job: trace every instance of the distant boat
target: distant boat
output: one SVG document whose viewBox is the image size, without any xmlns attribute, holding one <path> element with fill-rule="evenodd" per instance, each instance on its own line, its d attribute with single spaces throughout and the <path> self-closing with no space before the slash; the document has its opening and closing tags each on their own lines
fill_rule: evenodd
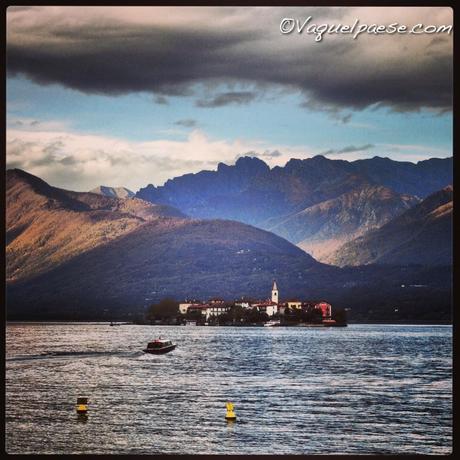
<svg viewBox="0 0 460 460">
<path fill-rule="evenodd" d="M 280 326 L 280 320 L 271 320 L 265 323 L 264 322 L 264 327 L 271 327 Z"/>
<path fill-rule="evenodd" d="M 114 323 L 112 320 L 110 323 L 110 326 L 119 326 L 122 325 L 118 323 Z"/>
<path fill-rule="evenodd" d="M 167 340 L 163 340 L 160 338 L 148 343 L 147 348 L 143 350 L 143 351 L 147 353 L 158 354 L 162 354 L 167 353 L 175 349 L 177 344 L 173 344 L 171 341 Z"/>
</svg>

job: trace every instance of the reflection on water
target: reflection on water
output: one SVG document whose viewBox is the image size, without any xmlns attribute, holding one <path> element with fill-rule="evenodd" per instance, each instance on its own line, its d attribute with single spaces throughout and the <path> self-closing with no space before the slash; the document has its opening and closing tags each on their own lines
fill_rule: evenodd
<svg viewBox="0 0 460 460">
<path fill-rule="evenodd" d="M 115 328 L 105 324 L 69 324 L 12 323 L 7 325 L 6 366 L 6 448 L 9 453 L 180 454 L 248 454 L 403 453 L 444 454 L 452 451 L 452 328 L 448 326 L 351 325 L 347 328 L 238 328 L 182 326 L 143 326 L 125 325 Z M 142 350 L 147 342 L 160 335 L 178 343 L 177 349 L 166 355 L 143 354 Z M 76 397 L 89 396 L 88 415 L 85 422 L 75 412 Z M 225 421 L 226 401 L 234 402 L 237 422 Z"/>
</svg>

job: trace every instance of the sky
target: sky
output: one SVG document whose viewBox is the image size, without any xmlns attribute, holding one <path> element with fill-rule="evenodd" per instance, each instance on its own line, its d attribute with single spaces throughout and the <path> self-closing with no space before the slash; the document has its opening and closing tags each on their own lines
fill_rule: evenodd
<svg viewBox="0 0 460 460">
<path fill-rule="evenodd" d="M 452 102 L 453 32 L 433 32 L 437 27 L 453 25 L 452 9 L 443 7 L 104 7 L 29 6 L 7 8 L 7 168 L 21 168 L 58 187 L 85 192 L 99 185 L 124 186 L 134 191 L 149 184 L 161 185 L 167 180 L 183 174 L 216 169 L 219 162 L 233 164 L 240 155 L 257 156 L 271 166 L 283 166 L 290 158 L 308 158 L 318 155 L 349 160 L 381 156 L 400 161 L 415 162 L 434 157 L 452 157 Z M 417 33 L 369 33 L 372 24 L 387 26 L 396 23 L 409 29 L 420 23 Z M 351 26 L 358 20 L 356 27 L 368 27 L 356 37 L 349 33 L 316 33 L 329 26 Z"/>
</svg>

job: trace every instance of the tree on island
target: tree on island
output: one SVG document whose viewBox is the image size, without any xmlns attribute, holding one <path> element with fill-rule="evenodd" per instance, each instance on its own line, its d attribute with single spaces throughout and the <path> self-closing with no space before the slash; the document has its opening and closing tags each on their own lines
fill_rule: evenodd
<svg viewBox="0 0 460 460">
<path fill-rule="evenodd" d="M 252 323 L 259 323 L 267 321 L 269 319 L 268 315 L 264 312 L 259 311 L 257 307 L 254 307 L 250 309 L 246 309 L 238 305 L 232 305 L 227 312 L 223 313 L 217 317 L 217 322 L 221 325 L 243 324 Z"/>
<path fill-rule="evenodd" d="M 247 312 L 247 314 L 246 318 L 248 322 L 255 323 L 265 322 L 269 320 L 269 317 L 266 312 L 263 312 L 259 311 L 257 307 L 253 307 L 252 309 Z"/>
<path fill-rule="evenodd" d="M 188 309 L 186 314 L 185 317 L 187 320 L 194 321 L 199 321 L 201 320 L 203 315 L 202 314 L 200 310 Z"/>
<path fill-rule="evenodd" d="M 173 299 L 169 298 L 165 298 L 158 303 L 150 305 L 146 314 L 147 321 L 154 321 L 158 320 L 171 322 L 171 320 L 178 318 L 179 314 L 179 304 Z"/>
<path fill-rule="evenodd" d="M 347 322 L 347 313 L 345 309 L 334 309 L 332 313 L 332 319 L 336 321 L 339 324 L 346 324 Z"/>
<path fill-rule="evenodd" d="M 226 317 L 223 318 L 223 321 L 228 322 L 234 324 L 243 322 L 246 314 L 245 310 L 242 306 L 238 305 L 233 305 L 226 314 Z"/>
<path fill-rule="evenodd" d="M 302 308 L 292 308 L 286 307 L 284 314 L 284 321 L 291 323 L 321 323 L 323 319 L 322 313 L 320 309 L 310 308 L 306 309 Z"/>
<path fill-rule="evenodd" d="M 321 323 L 323 320 L 323 314 L 320 308 L 314 308 L 311 312 L 311 322 L 314 323 Z"/>
</svg>

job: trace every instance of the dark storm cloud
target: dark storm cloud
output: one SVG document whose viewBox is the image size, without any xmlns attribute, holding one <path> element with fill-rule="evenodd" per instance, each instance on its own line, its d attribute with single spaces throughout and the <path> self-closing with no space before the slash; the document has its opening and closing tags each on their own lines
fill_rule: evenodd
<svg viewBox="0 0 460 460">
<path fill-rule="evenodd" d="M 256 94 L 252 92 L 226 92 L 224 93 L 218 94 L 208 99 L 200 99 L 196 101 L 195 105 L 199 107 L 209 108 L 226 106 L 227 105 L 241 105 L 248 104 L 256 98 Z"/>
<path fill-rule="evenodd" d="M 21 73 L 42 84 L 60 83 L 66 86 L 88 93 L 120 94 L 138 91 L 153 91 L 161 97 L 156 103 L 165 103 L 164 96 L 186 96 L 194 93 L 189 86 L 193 82 L 209 79 L 222 79 L 225 73 L 230 78 L 240 79 L 239 71 L 228 72 L 227 66 L 221 64 L 221 54 L 225 48 L 250 41 L 253 33 L 230 32 L 222 35 L 210 32 L 173 30 L 157 27 L 139 26 L 135 28 L 119 25 L 107 26 L 102 29 L 97 26 L 82 26 L 75 29 L 50 25 L 51 32 L 46 30 L 32 30 L 32 33 L 45 35 L 49 32 L 58 42 L 47 45 L 42 42 L 29 42 L 25 45 L 8 39 L 7 48 L 7 66 L 9 74 L 14 75 Z"/>
<path fill-rule="evenodd" d="M 362 36 L 355 40 L 350 37 L 325 37 L 321 43 L 314 43 L 312 37 L 279 34 L 279 21 L 287 12 L 282 8 L 256 10 L 232 8 L 228 10 L 203 8 L 202 25 L 186 26 L 181 23 L 166 25 L 155 21 L 155 14 L 150 13 L 152 24 L 124 21 L 122 17 L 106 16 L 102 10 L 80 9 L 77 21 L 69 21 L 69 13 L 55 9 L 49 18 L 45 9 L 19 12 L 16 21 L 14 13 L 8 15 L 7 66 L 10 75 L 22 74 L 41 84 L 57 83 L 87 93 L 100 93 L 114 95 L 142 91 L 155 92 L 155 103 L 167 103 L 165 96 L 190 96 L 196 93 L 196 84 L 208 85 L 206 97 L 199 96 L 195 104 L 200 107 L 218 107 L 230 104 L 246 104 L 256 99 L 256 91 L 215 91 L 219 85 L 249 84 L 259 93 L 265 92 L 273 85 L 299 92 L 307 107 L 334 112 L 345 109 L 361 109 L 374 105 L 389 107 L 397 111 L 418 110 L 423 107 L 449 111 L 452 104 L 452 37 L 428 38 L 436 52 L 426 53 L 427 41 L 422 37 L 395 36 L 369 37 Z M 326 16 L 333 23 L 343 16 L 346 9 L 320 8 L 313 14 Z M 236 22 L 231 26 L 220 22 L 230 18 Z M 186 15 L 179 7 L 176 15 Z"/>
<path fill-rule="evenodd" d="M 320 155 L 337 154 L 341 154 L 357 152 L 366 151 L 371 149 L 376 146 L 373 144 L 364 144 L 366 145 L 358 146 L 350 145 L 338 150 L 332 149 L 330 149 L 324 152 L 320 153 Z"/>
</svg>

